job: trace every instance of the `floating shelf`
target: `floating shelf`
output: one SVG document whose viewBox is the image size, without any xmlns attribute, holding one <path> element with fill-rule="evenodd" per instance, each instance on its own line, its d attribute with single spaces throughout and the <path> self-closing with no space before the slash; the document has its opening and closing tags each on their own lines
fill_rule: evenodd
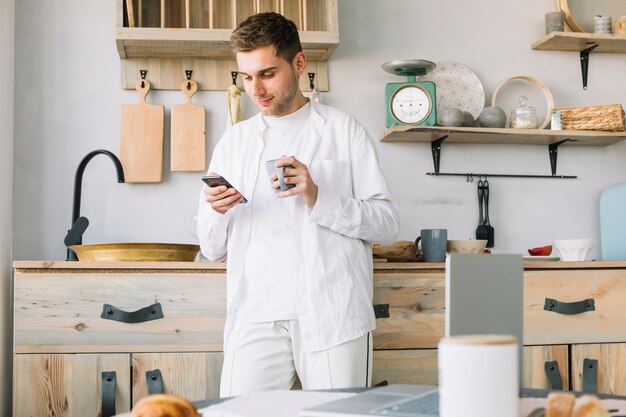
<svg viewBox="0 0 626 417">
<path fill-rule="evenodd" d="M 580 58 L 583 90 L 587 90 L 587 84 L 589 60 L 589 55 L 591 51 L 611 53 L 626 53 L 626 36 L 607 34 L 598 34 L 574 32 L 553 32 L 531 45 L 531 49 L 536 50 L 565 51 L 572 51 L 580 53 Z"/>
<path fill-rule="evenodd" d="M 468 178 L 476 176 L 539 178 L 571 179 L 577 176 L 565 176 L 556 174 L 558 147 L 562 145 L 595 146 L 605 146 L 626 140 L 626 132 L 612 132 L 565 130 L 493 128 L 445 127 L 425 127 L 395 126 L 384 132 L 378 139 L 382 142 L 419 142 L 430 143 L 433 158 L 434 172 L 426 174 L 436 176 L 441 175 L 464 176 Z M 547 145 L 551 168 L 551 175 L 521 174 L 453 173 L 443 173 L 439 171 L 442 143 L 452 143 L 495 144 L 538 145 Z"/>
<path fill-rule="evenodd" d="M 569 146 L 573 145 L 584 146 L 605 146 L 626 140 L 626 132 L 613 132 L 565 130 L 527 129 L 497 128 L 442 127 L 421 127 L 395 126 L 384 132 L 379 139 L 383 142 L 431 142 L 447 135 L 446 143 L 471 143 L 494 144 L 519 144 L 550 145 L 568 139 L 563 145 Z"/>
<path fill-rule="evenodd" d="M 588 48 L 594 44 L 599 46 L 593 51 L 597 52 L 614 53 L 626 53 L 626 36 L 622 36 L 605 34 L 598 34 L 575 32 L 552 32 L 541 39 L 533 43 L 531 47 L 534 50 L 569 51 L 579 52 Z"/>
</svg>

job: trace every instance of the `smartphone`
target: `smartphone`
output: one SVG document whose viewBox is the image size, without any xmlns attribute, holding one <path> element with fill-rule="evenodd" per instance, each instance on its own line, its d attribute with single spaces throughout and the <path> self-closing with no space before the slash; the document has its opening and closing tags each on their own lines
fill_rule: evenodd
<svg viewBox="0 0 626 417">
<path fill-rule="evenodd" d="M 212 175 L 210 176 L 203 176 L 202 179 L 209 187 L 225 186 L 228 188 L 234 188 L 224 177 L 217 175 Z M 242 195 L 242 200 L 240 201 L 240 205 L 241 204 L 247 203 L 248 200 Z"/>
</svg>

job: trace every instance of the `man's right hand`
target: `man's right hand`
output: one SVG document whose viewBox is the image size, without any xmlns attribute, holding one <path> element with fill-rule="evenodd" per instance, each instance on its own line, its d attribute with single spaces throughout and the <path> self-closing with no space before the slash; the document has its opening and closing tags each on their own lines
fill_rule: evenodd
<svg viewBox="0 0 626 417">
<path fill-rule="evenodd" d="M 223 214 L 233 207 L 237 205 L 243 198 L 242 194 L 233 188 L 228 188 L 223 185 L 215 187 L 210 187 L 205 184 L 203 188 L 204 198 L 207 203 L 211 204 L 211 206 L 217 213 Z M 219 175 L 213 172 L 210 172 L 209 175 Z"/>
</svg>

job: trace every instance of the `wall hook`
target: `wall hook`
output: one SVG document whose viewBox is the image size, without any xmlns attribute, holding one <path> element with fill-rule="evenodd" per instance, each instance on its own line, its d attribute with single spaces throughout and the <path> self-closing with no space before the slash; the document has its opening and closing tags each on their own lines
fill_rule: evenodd
<svg viewBox="0 0 626 417">
<path fill-rule="evenodd" d="M 236 79 L 238 75 L 238 72 L 236 71 L 231 71 L 232 84 L 235 85 L 236 83 Z"/>
<path fill-rule="evenodd" d="M 188 81 L 187 85 L 187 89 L 188 91 L 191 90 L 191 85 L 189 81 L 191 80 L 192 75 L 193 71 L 191 70 L 185 70 L 186 78 Z"/>
<path fill-rule="evenodd" d="M 147 75 L 147 70 L 140 70 L 140 76 L 142 80 L 141 87 L 141 88 L 145 88 L 145 84 L 143 80 L 145 80 Z"/>
<path fill-rule="evenodd" d="M 315 73 L 313 73 L 309 72 L 308 75 L 310 84 L 309 85 L 311 90 L 314 90 L 315 87 L 314 84 Z"/>
</svg>

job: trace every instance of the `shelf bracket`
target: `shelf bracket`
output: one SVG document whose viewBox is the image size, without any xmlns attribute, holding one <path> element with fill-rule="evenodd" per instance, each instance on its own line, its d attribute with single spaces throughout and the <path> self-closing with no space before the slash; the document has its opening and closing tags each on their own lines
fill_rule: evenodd
<svg viewBox="0 0 626 417">
<path fill-rule="evenodd" d="M 580 52 L 580 57 L 582 74 L 583 90 L 587 90 L 588 67 L 589 65 L 589 55 L 592 50 L 599 46 L 597 43 L 590 43 L 590 46 Z"/>
<path fill-rule="evenodd" d="M 551 169 L 552 176 L 556 176 L 557 165 L 558 147 L 565 142 L 570 141 L 570 139 L 566 139 L 549 145 L 549 154 Z"/>
<path fill-rule="evenodd" d="M 432 142 L 431 143 L 431 148 L 435 175 L 438 175 L 440 167 L 441 147 L 442 142 L 447 138 L 448 138 L 448 134 Z"/>
</svg>

